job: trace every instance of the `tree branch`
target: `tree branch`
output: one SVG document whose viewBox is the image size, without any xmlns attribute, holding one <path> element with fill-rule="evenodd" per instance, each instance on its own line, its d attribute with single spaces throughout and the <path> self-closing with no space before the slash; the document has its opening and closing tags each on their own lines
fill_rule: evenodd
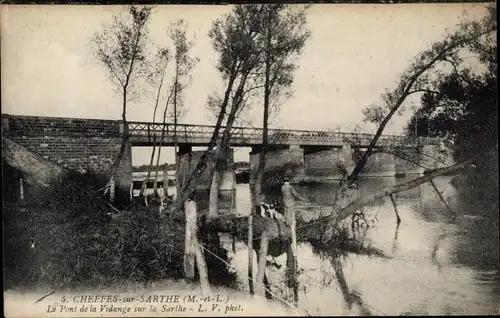
<svg viewBox="0 0 500 318">
<path fill-rule="evenodd" d="M 321 218 L 297 228 L 297 229 L 310 226 L 311 225 L 333 219 L 341 220 L 345 218 L 367 204 L 389 195 L 405 191 L 413 188 L 444 174 L 458 171 L 467 167 L 473 162 L 473 158 L 465 161 L 446 167 L 431 170 L 427 175 L 414 179 L 408 182 L 385 188 L 366 196 L 356 199 L 339 210 L 338 214 L 334 213 L 330 215 Z"/>
<path fill-rule="evenodd" d="M 401 84 L 395 90 L 397 93 L 399 89 L 403 88 L 401 94 L 379 126 L 376 133 L 362 157 L 357 163 L 351 174 L 349 175 L 348 180 L 350 184 L 355 180 L 362 169 L 365 165 L 377 142 L 389 121 L 409 95 L 417 92 L 418 90 L 411 91 L 411 89 L 421 75 L 434 66 L 436 62 L 444 58 L 445 54 L 461 46 L 465 43 L 472 41 L 492 31 L 490 27 L 488 29 L 457 41 L 453 42 L 439 51 L 435 53 L 435 56 L 431 60 L 426 63 L 424 63 L 420 66 L 414 66 L 418 69 L 406 80 L 403 80 Z"/>
</svg>

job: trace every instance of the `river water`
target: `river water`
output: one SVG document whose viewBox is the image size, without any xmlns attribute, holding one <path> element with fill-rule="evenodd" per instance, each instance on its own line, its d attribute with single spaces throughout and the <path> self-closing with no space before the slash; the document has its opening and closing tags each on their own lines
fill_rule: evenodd
<svg viewBox="0 0 500 318">
<path fill-rule="evenodd" d="M 298 245 L 299 278 L 300 288 L 298 305 L 314 315 L 436 315 L 499 314 L 500 300 L 499 255 L 499 236 L 498 225 L 482 218 L 473 211 L 466 211 L 455 189 L 450 183 L 451 177 L 435 178 L 436 185 L 453 211 L 457 212 L 458 217 L 453 223 L 450 219 L 450 212 L 430 185 L 426 184 L 395 195 L 402 223 L 397 227 L 393 205 L 388 197 L 365 207 L 366 214 L 376 216 L 375 222 L 366 230 L 363 245 L 379 249 L 386 257 L 350 254 L 344 259 L 321 256 L 307 243 Z M 331 203 L 337 186 L 333 184 L 322 184 L 295 187 L 316 205 L 327 205 Z M 247 249 L 242 241 L 236 244 L 236 253 L 232 253 L 232 266 L 236 269 L 243 288 L 247 270 Z M 371 178 L 360 181 L 360 196 L 381 188 L 403 182 L 405 178 Z M 251 209 L 249 184 L 238 184 L 234 209 L 242 215 Z M 286 255 L 275 258 L 282 265 L 281 269 L 267 268 L 267 274 L 274 291 L 285 298 L 286 294 L 279 294 L 279 287 L 283 285 Z"/>
</svg>

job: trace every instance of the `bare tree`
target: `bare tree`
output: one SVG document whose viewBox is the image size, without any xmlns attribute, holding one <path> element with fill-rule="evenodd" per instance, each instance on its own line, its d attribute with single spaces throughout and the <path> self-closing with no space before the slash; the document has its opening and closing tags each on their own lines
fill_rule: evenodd
<svg viewBox="0 0 500 318">
<path fill-rule="evenodd" d="M 111 24 L 105 24 L 102 31 L 95 33 L 92 39 L 92 47 L 96 57 L 101 63 L 105 69 L 111 81 L 122 96 L 122 113 L 123 135 L 120 150 L 111 170 L 110 179 L 112 181 L 124 154 L 128 135 L 127 112 L 127 103 L 136 91 L 139 79 L 146 75 L 148 68 L 148 64 L 146 58 L 146 46 L 148 34 L 147 25 L 151 15 L 152 7 L 146 7 L 138 8 L 134 6 L 130 6 L 125 14 L 115 15 Z"/>
<path fill-rule="evenodd" d="M 217 142 L 221 145 L 229 142 L 230 132 L 237 113 L 241 106 L 245 96 L 250 90 L 246 87 L 247 81 L 256 65 L 255 40 L 258 24 L 249 19 L 251 15 L 250 11 L 251 7 L 243 6 L 236 6 L 232 12 L 215 21 L 209 33 L 214 48 L 219 54 L 219 58 L 217 68 L 221 74 L 223 79 L 226 83 L 226 88 L 220 106 L 216 124 L 207 149 L 201 157 L 193 171 L 184 183 L 177 199 L 170 207 L 170 211 L 174 213 L 180 209 L 183 203 L 194 190 L 197 181 L 208 166 L 209 161 L 221 162 L 215 158 L 222 158 L 226 154 L 218 146 L 214 152 Z M 224 118 L 228 119 L 222 139 L 219 139 Z M 227 106 L 232 107 L 227 115 Z M 238 87 L 233 93 L 234 86 Z"/>
<path fill-rule="evenodd" d="M 166 73 L 167 68 L 171 57 L 168 48 L 164 47 L 159 49 L 155 57 L 155 61 L 153 63 L 153 68 L 147 79 L 149 83 L 152 87 L 156 88 L 155 105 L 152 118 L 153 123 L 157 122 L 156 121 L 156 115 L 159 104 L 161 99 L 161 95 Z M 154 132 L 153 138 L 153 147 L 150 159 L 150 163 L 148 169 L 146 178 L 141 186 L 140 195 L 144 194 L 145 187 L 150 178 L 152 170 L 156 148 L 157 140 L 156 132 Z"/>
<path fill-rule="evenodd" d="M 216 166 L 212 176 L 212 184 L 210 194 L 210 205 L 212 213 L 217 209 L 218 201 L 218 189 L 220 178 L 220 173 L 226 169 L 227 159 L 229 155 L 229 143 L 231 136 L 231 130 L 238 115 L 247 104 L 249 95 L 257 88 L 257 79 L 256 75 L 261 67 L 261 53 L 259 49 L 258 37 L 262 26 L 260 19 L 263 8 L 259 6 L 246 5 L 234 7 L 232 15 L 227 15 L 223 23 L 215 22 L 210 35 L 214 39 L 214 43 L 221 56 L 221 62 L 219 69 L 225 78 L 229 73 L 229 78 L 233 77 L 232 72 L 234 73 L 236 88 L 230 101 L 230 111 L 226 114 L 227 103 L 229 99 L 224 98 L 220 113 L 222 119 L 227 118 L 225 128 L 220 141 L 220 147 L 218 147 L 216 157 L 217 157 Z M 238 62 L 238 66 L 233 69 L 227 68 L 227 65 L 222 64 L 227 56 L 233 56 Z"/>
<path fill-rule="evenodd" d="M 170 113 L 174 120 L 174 130 L 175 152 L 176 169 L 178 169 L 177 156 L 177 120 L 185 114 L 183 94 L 185 90 L 191 83 L 191 72 L 199 59 L 190 55 L 190 51 L 194 44 L 194 41 L 188 41 L 186 34 L 187 26 L 186 22 L 181 19 L 170 24 L 168 32 L 169 36 L 173 43 L 174 47 L 174 73 L 171 85 L 163 113 L 163 123 L 160 140 L 163 140 L 165 133 L 165 124 L 169 116 L 168 107 L 172 102 L 174 111 Z M 161 143 L 159 146 L 156 165 L 156 175 L 154 183 L 154 191 L 157 187 L 157 180 L 159 172 L 159 164 L 161 153 Z"/>
<path fill-rule="evenodd" d="M 262 22 L 264 23 L 260 36 L 262 55 L 263 71 L 261 75 L 263 84 L 263 129 L 262 148 L 259 157 L 259 163 L 257 175 L 257 179 L 255 183 L 255 199 L 260 198 L 262 193 L 262 184 L 264 181 L 265 159 L 268 143 L 268 130 L 269 118 L 273 109 L 278 109 L 277 105 L 280 99 L 290 97 L 288 89 L 293 82 L 293 78 L 294 72 L 297 67 L 295 59 L 302 51 L 306 42 L 310 35 L 310 31 L 306 27 L 306 13 L 307 7 L 303 8 L 296 5 L 273 4 L 271 5 L 263 5 Z M 254 202 L 255 206 L 259 202 Z"/>
</svg>

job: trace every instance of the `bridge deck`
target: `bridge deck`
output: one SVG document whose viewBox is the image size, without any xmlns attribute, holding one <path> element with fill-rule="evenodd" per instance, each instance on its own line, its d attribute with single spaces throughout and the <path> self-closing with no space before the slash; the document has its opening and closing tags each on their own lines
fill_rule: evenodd
<svg viewBox="0 0 500 318">
<path fill-rule="evenodd" d="M 201 125 L 178 124 L 177 127 L 170 123 L 163 124 L 159 123 L 137 122 L 128 122 L 128 129 L 129 138 L 133 145 L 140 146 L 150 146 L 155 142 L 161 141 L 162 145 L 174 145 L 176 140 L 178 144 L 186 144 L 204 146 L 208 145 L 213 133 L 215 126 Z M 280 129 L 269 129 L 269 144 L 274 145 L 324 146 L 342 146 L 342 144 L 349 144 L 359 146 L 368 146 L 375 134 L 361 133 L 351 133 L 316 131 Z M 231 145 L 247 147 L 261 145 L 263 128 L 233 127 L 231 130 Z M 439 140 L 432 138 L 400 136 L 398 135 L 382 135 L 377 143 L 377 146 L 389 146 L 425 144 L 437 144 Z M 222 134 L 222 128 L 220 134 Z"/>
<path fill-rule="evenodd" d="M 120 137 L 124 132 L 122 120 L 110 120 L 54 117 L 24 116 L 2 114 L 2 132 L 24 136 L 36 135 L 41 136 L 94 136 L 101 137 L 105 136 Z M 174 124 L 170 123 L 163 124 L 159 123 L 130 121 L 127 128 L 129 138 L 133 146 L 153 146 L 155 139 L 164 145 L 172 146 L 176 143 L 196 146 L 206 146 L 210 142 L 215 126 L 207 125 Z M 353 133 L 326 131 L 298 130 L 285 129 L 269 129 L 269 145 L 285 145 L 328 147 L 340 147 L 345 144 L 349 144 L 355 147 L 367 147 L 374 135 L 366 133 Z M 233 127 L 231 131 L 231 146 L 249 147 L 262 145 L 262 139 L 263 129 L 251 127 Z M 413 137 L 394 135 L 381 135 L 376 145 L 382 147 L 391 146 L 438 145 L 441 141 L 436 138 Z M 221 128 L 221 134 L 225 127 Z"/>
</svg>

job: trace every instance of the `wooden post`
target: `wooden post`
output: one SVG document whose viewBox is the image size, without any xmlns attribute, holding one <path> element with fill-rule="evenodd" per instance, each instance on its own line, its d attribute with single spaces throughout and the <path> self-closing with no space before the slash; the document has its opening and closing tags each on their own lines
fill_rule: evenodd
<svg viewBox="0 0 500 318">
<path fill-rule="evenodd" d="M 133 184 L 134 186 L 133 182 L 132 180 L 129 191 L 130 198 L 130 202 L 133 202 L 133 197 L 134 199 L 133 194 L 133 189 L 134 191 Z"/>
<path fill-rule="evenodd" d="M 290 209 L 292 223 L 291 221 L 291 249 L 293 260 L 291 263 L 293 267 L 292 270 L 293 289 L 294 299 L 294 304 L 297 308 L 298 304 L 298 285 L 297 270 L 298 266 L 297 257 L 297 247 L 296 226 L 296 222 L 295 211 L 294 209 Z"/>
<path fill-rule="evenodd" d="M 110 179 L 110 202 L 114 202 L 115 196 L 115 182 L 113 178 L 111 181 Z"/>
<path fill-rule="evenodd" d="M 25 198 L 24 193 L 24 181 L 21 177 L 19 181 L 20 189 L 20 200 L 23 201 L 24 201 Z"/>
<path fill-rule="evenodd" d="M 218 212 L 218 197 L 219 193 L 220 175 L 219 170 L 218 172 L 216 168 L 213 174 L 212 182 L 211 184 L 209 196 L 209 215 L 208 213 L 209 218 L 212 218 L 216 216 Z"/>
<path fill-rule="evenodd" d="M 186 219 L 185 234 L 184 266 L 184 275 L 185 279 L 189 280 L 193 280 L 195 275 L 195 260 L 196 254 L 195 243 L 196 243 L 194 235 L 196 234 L 196 208 L 196 203 L 193 201 L 188 199 L 184 204 L 185 214 Z"/>
<path fill-rule="evenodd" d="M 395 199 L 394 200 L 393 194 L 391 194 L 389 195 L 394 208 L 397 219 L 397 225 L 399 226 L 400 222 L 401 224 L 401 219 L 399 215 Z"/>
<path fill-rule="evenodd" d="M 203 296 L 207 296 L 211 294 L 210 285 L 208 279 L 208 272 L 204 252 L 201 246 L 201 242 L 198 242 L 197 231 L 197 227 L 195 222 L 194 228 L 193 239 L 193 243 L 195 251 L 197 267 L 200 279 L 200 283 L 203 295 Z M 196 204 L 194 204 L 195 210 L 196 208 Z"/>
<path fill-rule="evenodd" d="M 271 292 L 270 294 L 270 289 L 271 287 L 268 279 L 266 274 L 264 272 L 264 277 L 263 282 L 265 289 L 265 295 L 266 299 L 270 299 L 269 300 L 273 299 Z"/>
<path fill-rule="evenodd" d="M 248 247 L 248 273 L 249 291 L 251 295 L 254 295 L 255 290 L 253 289 L 255 288 L 254 283 L 254 277 L 253 272 L 254 274 L 253 265 L 253 214 L 251 209 L 249 217 L 248 218 L 248 239 L 247 243 Z"/>
<path fill-rule="evenodd" d="M 264 289 L 264 280 L 266 265 L 266 261 L 267 263 L 266 257 L 268 253 L 269 242 L 269 238 L 265 232 L 263 232 L 260 239 L 260 248 L 258 260 L 258 269 L 256 283 L 257 294 L 261 294 Z"/>
<path fill-rule="evenodd" d="M 254 277 L 253 272 L 254 274 L 253 263 L 253 251 L 254 253 L 253 244 L 253 211 L 255 203 L 255 182 L 252 187 L 252 179 L 250 183 L 251 198 L 252 206 L 250 209 L 250 213 L 248 217 L 248 238 L 247 242 L 248 250 L 248 275 L 249 291 L 252 296 L 255 292 L 254 287 L 255 289 L 254 282 L 255 284 Z"/>
</svg>

